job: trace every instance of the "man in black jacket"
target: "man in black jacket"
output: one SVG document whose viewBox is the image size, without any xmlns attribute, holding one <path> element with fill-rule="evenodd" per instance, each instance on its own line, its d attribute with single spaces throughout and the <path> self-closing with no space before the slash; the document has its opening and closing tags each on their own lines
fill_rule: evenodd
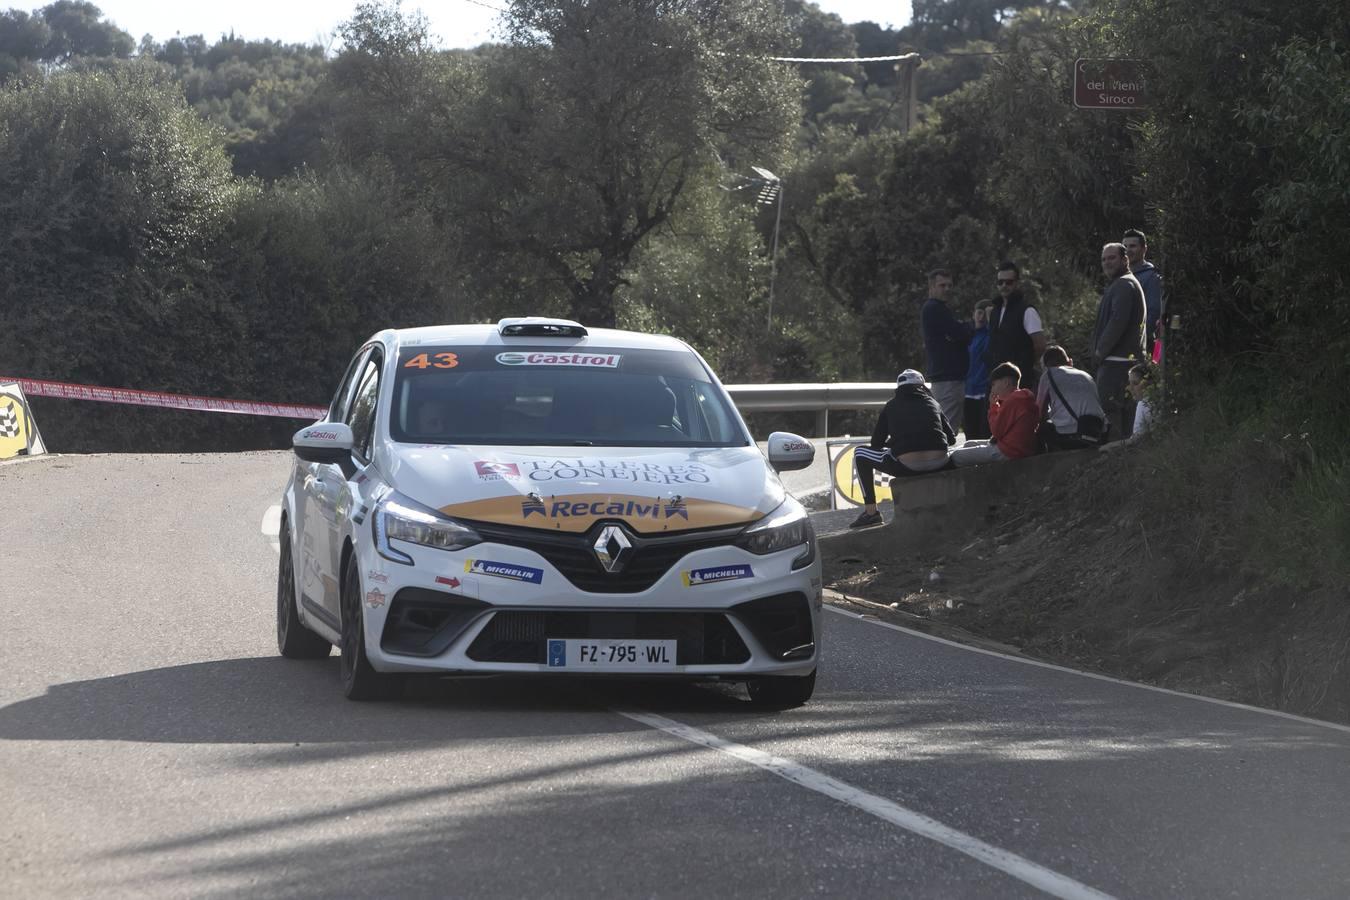
<svg viewBox="0 0 1350 900">
<path fill-rule="evenodd" d="M 1021 387 L 1032 387 L 1036 382 L 1035 367 L 1047 347 L 1042 321 L 1036 308 L 1026 301 L 1020 289 L 1020 269 L 1014 262 L 1006 261 L 999 265 L 996 275 L 998 295 L 990 312 L 988 326 L 990 336 L 985 358 L 991 370 L 1002 363 L 1011 361 L 1022 374 Z"/>
<path fill-rule="evenodd" d="M 873 472 L 878 470 L 897 477 L 921 474 L 950 466 L 948 448 L 956 442 L 955 433 L 926 384 L 923 374 L 908 368 L 898 376 L 896 392 L 881 412 L 869 447 L 857 447 L 854 454 L 856 473 L 864 500 L 864 511 L 849 527 L 854 528 L 883 524 L 883 519 L 877 508 Z"/>
</svg>

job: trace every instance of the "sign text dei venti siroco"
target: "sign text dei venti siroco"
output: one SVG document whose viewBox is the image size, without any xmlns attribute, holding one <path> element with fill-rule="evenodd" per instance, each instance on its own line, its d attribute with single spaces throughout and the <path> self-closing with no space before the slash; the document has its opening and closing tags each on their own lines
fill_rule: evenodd
<svg viewBox="0 0 1350 900">
<path fill-rule="evenodd" d="M 1146 107 L 1146 62 L 1140 60 L 1118 59 L 1090 59 L 1080 58 L 1074 63 L 1073 100 L 1075 107 L 1086 109 L 1138 110 Z"/>
</svg>

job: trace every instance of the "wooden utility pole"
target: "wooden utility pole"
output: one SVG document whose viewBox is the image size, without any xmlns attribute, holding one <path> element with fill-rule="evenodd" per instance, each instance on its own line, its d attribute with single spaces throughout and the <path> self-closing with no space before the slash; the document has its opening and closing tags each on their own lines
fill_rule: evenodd
<svg viewBox="0 0 1350 900">
<path fill-rule="evenodd" d="M 917 72 L 922 60 L 918 53 L 912 53 L 903 58 L 894 65 L 897 76 L 897 89 L 903 94 L 904 112 L 902 119 L 902 134 L 908 134 L 916 124 L 917 108 Z"/>
</svg>

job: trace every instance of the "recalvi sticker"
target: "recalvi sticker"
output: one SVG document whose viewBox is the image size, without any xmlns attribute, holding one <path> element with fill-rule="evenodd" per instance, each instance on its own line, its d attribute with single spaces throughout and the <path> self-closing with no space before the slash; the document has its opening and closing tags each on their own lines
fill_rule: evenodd
<svg viewBox="0 0 1350 900">
<path fill-rule="evenodd" d="M 763 515 L 764 511 L 696 498 L 644 497 L 622 494 L 570 494 L 557 496 L 505 496 L 452 504 L 439 508 L 442 513 L 456 518 L 582 533 L 597 521 L 611 519 L 625 522 L 638 532 L 652 532 L 725 526 L 747 523 Z"/>
</svg>

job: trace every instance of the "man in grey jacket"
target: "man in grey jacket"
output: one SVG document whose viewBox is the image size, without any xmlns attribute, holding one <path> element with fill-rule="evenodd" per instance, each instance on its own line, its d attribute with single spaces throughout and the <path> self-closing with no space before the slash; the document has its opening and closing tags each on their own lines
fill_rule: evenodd
<svg viewBox="0 0 1350 900">
<path fill-rule="evenodd" d="M 1123 243 L 1104 244 L 1101 259 L 1102 269 L 1109 282 L 1102 296 L 1093 337 L 1093 349 L 1098 395 L 1110 429 L 1109 439 L 1120 439 L 1129 436 L 1130 428 L 1127 413 L 1126 385 L 1130 368 L 1146 359 L 1144 345 L 1146 303 L 1141 285 L 1130 271 L 1127 253 Z"/>
</svg>

